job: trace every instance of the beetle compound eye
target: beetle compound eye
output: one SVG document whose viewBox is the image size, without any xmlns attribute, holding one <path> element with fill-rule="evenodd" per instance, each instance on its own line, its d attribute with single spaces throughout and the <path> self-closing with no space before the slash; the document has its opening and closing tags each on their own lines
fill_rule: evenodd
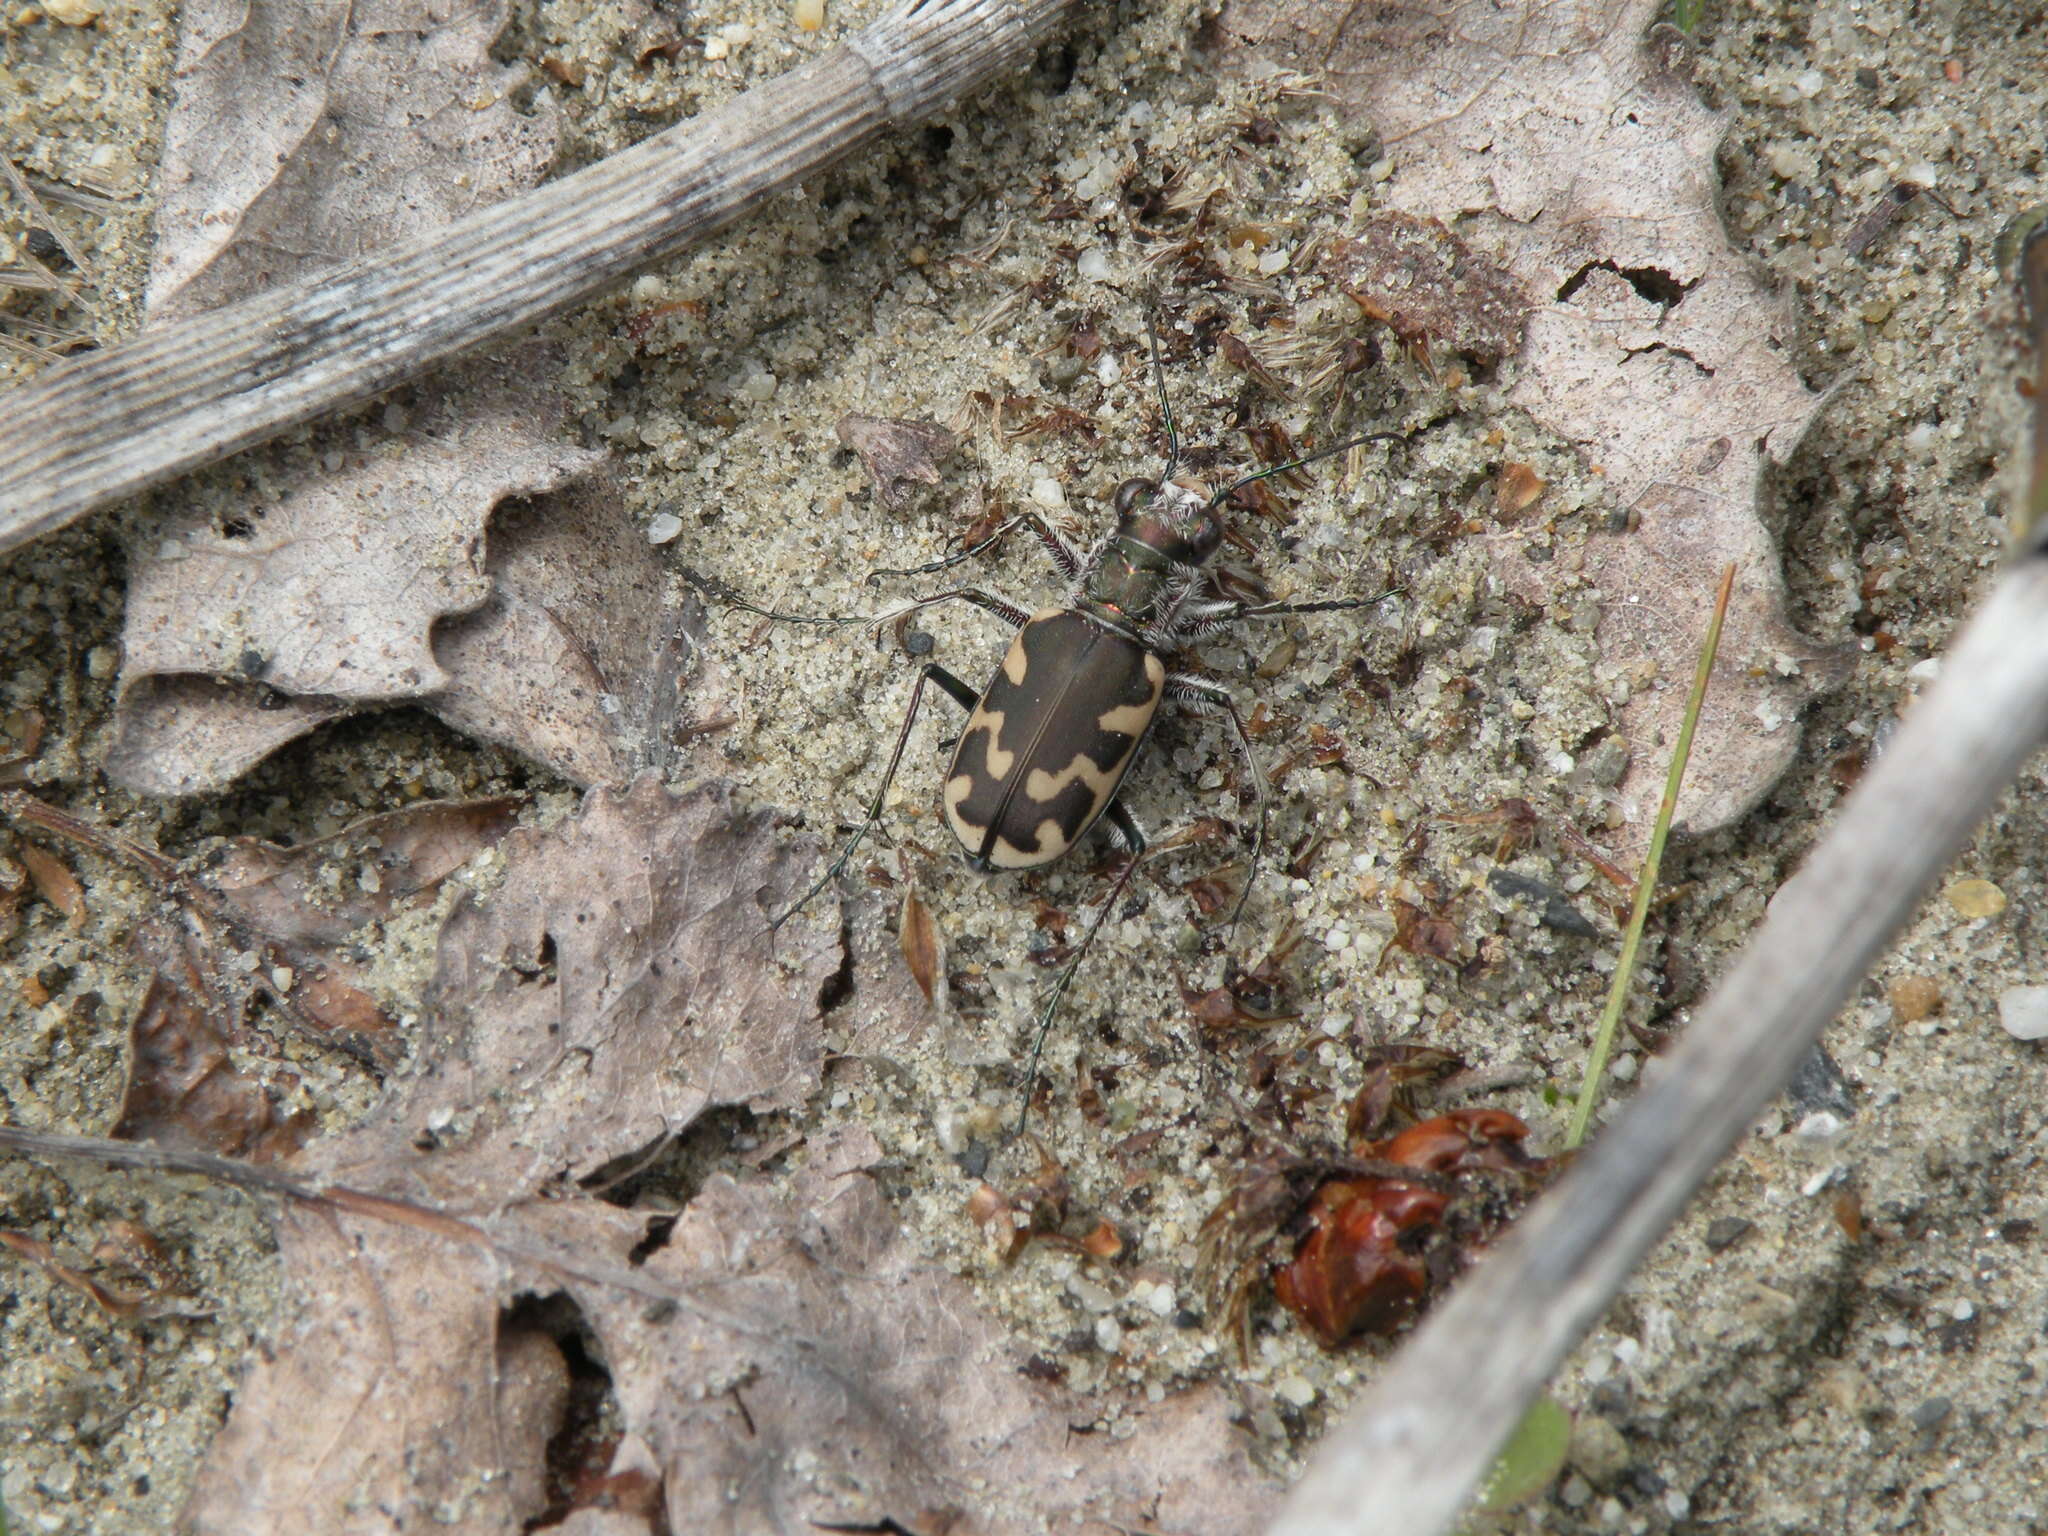
<svg viewBox="0 0 2048 1536">
<path fill-rule="evenodd" d="M 1159 489 L 1158 482 L 1144 477 L 1133 477 L 1125 480 L 1115 490 L 1112 503 L 1115 511 L 1121 516 L 1129 515 L 1138 505 L 1151 499 Z"/>
<path fill-rule="evenodd" d="M 1187 545 L 1194 564 L 1204 563 L 1216 553 L 1224 541 L 1225 531 L 1222 516 L 1214 510 L 1205 508 L 1195 520 L 1187 535 Z"/>
</svg>

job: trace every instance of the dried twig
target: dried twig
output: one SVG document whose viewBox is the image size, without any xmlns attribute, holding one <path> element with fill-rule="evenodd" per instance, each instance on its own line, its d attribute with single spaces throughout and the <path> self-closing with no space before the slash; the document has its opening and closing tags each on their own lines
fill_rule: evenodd
<svg viewBox="0 0 2048 1536">
<path fill-rule="evenodd" d="M 126 345 L 72 360 L 0 401 L 0 552 L 65 525 L 91 510 L 394 386 L 455 355 L 575 303 L 650 262 L 669 257 L 757 209 L 774 194 L 857 151 L 890 129 L 913 124 L 1021 61 L 1078 0 L 910 0 L 818 60 L 595 165 L 459 221 L 428 238 L 146 333 Z"/>
<path fill-rule="evenodd" d="M 1773 901 L 1763 926 L 1698 1014 L 1657 1078 L 1404 1348 L 1347 1420 L 1325 1440 L 1272 1530 L 1274 1536 L 1349 1536 L 1396 1531 L 1418 1536 L 1449 1530 L 1527 1405 L 1732 1145 L 1785 1083 L 1842 1001 L 1917 908 L 1920 898 L 2048 732 L 2048 552 L 2037 542 L 2006 575 L 1951 650 L 1940 676 L 1851 795 L 1826 839 Z M 2048 299 L 2048 238 L 2038 238 L 2023 257 L 2022 282 L 2030 300 Z M 2036 354 L 2048 359 L 2048 302 L 2030 304 Z M 2036 468 L 2048 482 L 2048 456 Z"/>
</svg>

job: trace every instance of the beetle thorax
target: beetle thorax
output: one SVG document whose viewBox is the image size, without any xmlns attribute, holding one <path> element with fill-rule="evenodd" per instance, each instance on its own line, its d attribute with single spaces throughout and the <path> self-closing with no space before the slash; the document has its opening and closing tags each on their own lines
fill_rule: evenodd
<svg viewBox="0 0 2048 1536">
<path fill-rule="evenodd" d="M 1222 545 L 1222 519 L 1201 489 L 1178 482 L 1131 478 L 1118 487 L 1114 501 L 1120 520 L 1094 560 L 1083 589 L 1083 604 L 1133 628 L 1146 628 L 1164 617 L 1195 572 Z"/>
</svg>

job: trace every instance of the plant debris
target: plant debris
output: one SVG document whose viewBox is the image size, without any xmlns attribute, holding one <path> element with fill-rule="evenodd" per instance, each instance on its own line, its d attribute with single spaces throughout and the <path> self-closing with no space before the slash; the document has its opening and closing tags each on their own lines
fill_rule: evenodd
<svg viewBox="0 0 2048 1536">
<path fill-rule="evenodd" d="M 1510 398 L 1537 425 L 1576 447 L 1618 508 L 1616 530 L 1588 541 L 1584 563 L 1554 561 L 1544 516 L 1524 506 L 1499 561 L 1506 581 L 1533 601 L 1567 606 L 1604 593 L 1596 635 L 1603 665 L 1622 676 L 1679 678 L 1691 672 L 1721 567 L 1739 560 L 1743 569 L 1680 818 L 1695 833 L 1725 825 L 1754 805 L 1794 757 L 1799 709 L 1844 672 L 1848 652 L 1801 636 L 1787 617 L 1784 585 L 1757 510 L 1763 472 L 1791 454 L 1821 399 L 1799 380 L 1788 355 L 1785 306 L 1726 237 L 1708 169 L 1721 128 L 1689 79 L 1663 70 L 1639 41 L 1658 7 L 1640 0 L 1591 23 L 1579 10 L 1514 7 L 1466 13 L 1450 26 L 1434 9 L 1334 7 L 1303 0 L 1231 0 L 1218 21 L 1232 67 L 1247 71 L 1294 70 L 1365 119 L 1398 164 L 1364 246 L 1335 244 L 1324 259 L 1382 274 L 1376 282 L 1346 281 L 1366 314 L 1387 324 L 1410 351 L 1447 340 L 1479 357 L 1515 355 Z M 1643 686 L 1616 710 L 1616 733 L 1638 742 L 1676 736 L 1683 691 Z M 1645 841 L 1661 790 L 1661 764 L 1637 755 L 1619 784 L 1634 847 Z M 1372 259 L 1377 247 L 1414 252 L 1420 245 L 1426 277 L 1405 293 L 1401 262 Z"/>
<path fill-rule="evenodd" d="M 178 508 L 152 522 L 133 550 L 111 777 L 145 793 L 187 795 L 220 787 L 280 746 L 322 724 L 366 709 L 418 702 L 458 728 L 530 755 L 580 783 L 624 783 L 642 766 L 665 764 L 673 744 L 682 675 L 695 649 L 696 607 L 673 594 L 658 558 L 606 487 L 564 492 L 603 463 L 605 454 L 567 441 L 555 351 L 536 342 L 457 366 L 386 401 L 377 417 L 316 429 L 309 442 L 270 445 L 200 479 Z M 510 75 L 488 56 L 500 13 L 452 11 L 438 0 L 412 0 L 371 27 L 351 25 L 346 10 L 255 28 L 234 7 L 205 5 L 185 12 L 178 99 L 167 125 L 151 318 L 221 303 L 334 258 L 386 245 L 539 181 L 558 146 L 556 110 L 513 111 Z"/>
</svg>

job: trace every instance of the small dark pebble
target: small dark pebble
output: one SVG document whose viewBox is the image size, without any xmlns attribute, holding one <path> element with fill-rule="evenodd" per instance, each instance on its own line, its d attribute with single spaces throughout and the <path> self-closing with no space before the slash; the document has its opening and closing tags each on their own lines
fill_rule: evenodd
<svg viewBox="0 0 2048 1536">
<path fill-rule="evenodd" d="M 1064 1378 L 1065 1368 L 1041 1354 L 1033 1353 L 1019 1368 L 1019 1373 L 1030 1379 L 1048 1382 L 1056 1382 Z"/>
<path fill-rule="evenodd" d="M 1801 1116 L 1823 1111 L 1830 1112 L 1845 1120 L 1852 1118 L 1855 1113 L 1853 1090 L 1845 1076 L 1823 1046 L 1816 1044 L 1801 1061 L 1786 1088 L 1786 1097 Z"/>
<path fill-rule="evenodd" d="M 61 244 L 49 230 L 38 227 L 28 231 L 24 243 L 29 253 L 39 260 L 60 269 L 69 268 L 72 264 Z"/>
<path fill-rule="evenodd" d="M 1977 1346 L 1982 1314 L 1974 1314 L 1970 1317 L 1934 1327 L 1930 1331 L 1942 1354 L 1969 1353 Z"/>
<path fill-rule="evenodd" d="M 1727 1250 L 1753 1230 L 1754 1222 L 1738 1217 L 1720 1217 L 1711 1222 L 1705 1236 L 1705 1242 L 1709 1251 L 1717 1253 Z"/>
<path fill-rule="evenodd" d="M 1625 1494 L 1632 1493 L 1636 1499 L 1645 1500 L 1658 1498 L 1669 1488 L 1669 1483 L 1651 1468 L 1640 1464 L 1633 1464 L 1622 1473 L 1625 1481 Z"/>
<path fill-rule="evenodd" d="M 1067 1355 L 1093 1353 L 1098 1347 L 1095 1334 L 1092 1328 L 1084 1328 L 1071 1331 L 1063 1337 L 1058 1348 Z"/>
<path fill-rule="evenodd" d="M 1595 1386 L 1589 1397 L 1589 1405 L 1595 1413 L 1612 1420 L 1625 1420 L 1633 1411 L 1633 1393 L 1625 1381 L 1611 1377 Z"/>
<path fill-rule="evenodd" d="M 967 1176 L 978 1179 L 984 1176 L 990 1161 L 990 1148 L 978 1142 L 971 1142 L 957 1157 L 957 1164 Z"/>
<path fill-rule="evenodd" d="M 643 1321 L 651 1325 L 665 1324 L 678 1314 L 679 1305 L 673 1298 L 655 1298 L 644 1308 L 641 1314 Z"/>
<path fill-rule="evenodd" d="M 1855 82 L 1862 89 L 1875 93 L 1881 88 L 1882 81 L 1877 71 L 1869 67 L 1860 67 L 1854 73 Z"/>
<path fill-rule="evenodd" d="M 1201 1313 L 1187 1308 L 1176 1309 L 1173 1319 L 1174 1326 L 1185 1331 L 1199 1328 L 1203 1325 L 1204 1319 Z"/>
<path fill-rule="evenodd" d="M 918 657 L 930 655 L 934 648 L 934 638 L 931 633 L 919 630 L 910 630 L 903 637 L 903 649 L 909 656 Z"/>
<path fill-rule="evenodd" d="M 54 996 L 62 993 L 74 977 L 77 969 L 73 966 L 52 962 L 41 967 L 36 973 L 36 979 L 48 994 Z"/>
<path fill-rule="evenodd" d="M 1488 874 L 1488 883 L 1502 896 L 1527 899 L 1540 905 L 1538 920 L 1543 926 L 1578 938 L 1598 938 L 1599 929 L 1573 905 L 1563 892 L 1539 880 L 1504 869 L 1495 869 Z"/>
<path fill-rule="evenodd" d="M 1915 1428 L 1924 1432 L 1935 1429 L 1947 1420 L 1953 1411 L 1953 1401 L 1945 1396 L 1936 1396 L 1925 1400 L 1911 1410 L 1909 1417 Z"/>
</svg>

